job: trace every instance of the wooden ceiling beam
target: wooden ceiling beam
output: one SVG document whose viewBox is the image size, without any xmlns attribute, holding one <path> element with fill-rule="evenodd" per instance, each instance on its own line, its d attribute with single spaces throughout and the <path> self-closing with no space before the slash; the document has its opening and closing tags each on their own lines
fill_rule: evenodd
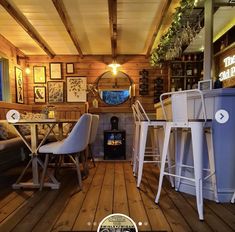
<svg viewBox="0 0 235 232">
<path fill-rule="evenodd" d="M 117 55 L 117 0 L 108 0 L 109 17 L 110 33 L 111 41 L 112 57 L 115 59 Z"/>
<path fill-rule="evenodd" d="M 52 0 L 53 3 L 64 25 L 66 29 L 78 52 L 81 58 L 83 58 L 83 54 L 78 41 L 77 36 L 74 30 L 68 14 L 66 9 L 64 5 L 62 0 Z"/>
<path fill-rule="evenodd" d="M 43 39 L 40 35 L 32 25 L 22 13 L 15 9 L 13 5 L 12 5 L 6 0 L 0 0 L 0 3 L 2 6 L 17 22 L 28 34 L 46 53 L 50 58 L 52 58 L 56 55 L 55 54 L 49 46 Z"/>
<path fill-rule="evenodd" d="M 154 30 L 152 35 L 151 38 L 150 43 L 149 43 L 146 55 L 146 57 L 149 57 L 156 38 L 161 27 L 167 14 L 166 14 L 172 1 L 173 0 L 165 0 L 164 5 L 163 5 L 161 14 L 157 16 L 159 17 L 156 18 L 155 26 L 156 24 L 155 30 Z"/>
</svg>

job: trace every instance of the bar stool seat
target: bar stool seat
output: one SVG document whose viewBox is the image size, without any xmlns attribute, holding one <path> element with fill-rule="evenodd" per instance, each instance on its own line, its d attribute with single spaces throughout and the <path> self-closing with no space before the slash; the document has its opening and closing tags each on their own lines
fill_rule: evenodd
<svg viewBox="0 0 235 232">
<path fill-rule="evenodd" d="M 201 90 L 192 90 L 173 92 L 165 93 L 160 96 L 160 99 L 164 116 L 167 120 L 167 116 L 164 104 L 162 98 L 165 96 L 170 95 L 172 104 L 172 120 L 166 122 L 165 133 L 162 156 L 162 161 L 159 180 L 159 185 L 158 190 L 155 201 L 157 204 L 159 201 L 162 185 L 164 175 L 175 176 L 176 191 L 180 188 L 181 179 L 184 179 L 192 181 L 195 183 L 197 207 L 200 221 L 204 219 L 203 210 L 203 180 L 208 179 L 210 176 L 212 179 L 212 186 L 214 193 L 214 197 L 217 202 L 218 200 L 216 182 L 215 170 L 214 153 L 213 146 L 212 129 L 212 125 L 206 117 L 206 112 L 204 100 Z M 170 172 L 165 170 L 165 166 L 166 160 L 170 137 L 171 129 L 178 130 L 179 128 L 184 129 L 187 133 L 182 134 L 179 156 L 178 158 L 176 153 L 176 163 L 171 167 L 175 167 L 175 174 L 172 174 L 172 169 Z M 189 119 L 188 104 L 188 97 L 194 95 L 192 96 L 199 95 L 201 103 L 201 108 L 203 119 L 194 118 L 191 120 Z M 188 130 L 191 132 L 193 160 L 193 165 L 191 166 L 183 164 L 184 147 Z M 208 149 L 209 169 L 203 169 L 203 134 L 207 131 L 206 138 Z M 194 178 L 183 176 L 182 174 L 182 168 L 193 168 L 194 172 Z M 209 173 L 205 178 L 203 175 L 203 170 Z"/>
</svg>

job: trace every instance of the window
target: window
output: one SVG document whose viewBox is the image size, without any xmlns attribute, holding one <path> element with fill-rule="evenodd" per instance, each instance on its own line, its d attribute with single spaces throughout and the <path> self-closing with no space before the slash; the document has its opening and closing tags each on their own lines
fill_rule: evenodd
<svg viewBox="0 0 235 232">
<path fill-rule="evenodd" d="M 9 71 L 9 63 L 7 59 L 1 58 L 0 59 L 0 101 L 11 102 L 10 89 Z"/>
</svg>

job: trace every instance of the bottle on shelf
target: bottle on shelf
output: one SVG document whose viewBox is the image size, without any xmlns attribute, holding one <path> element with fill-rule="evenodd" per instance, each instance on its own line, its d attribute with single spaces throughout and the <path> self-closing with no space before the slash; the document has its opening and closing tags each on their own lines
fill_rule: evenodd
<svg viewBox="0 0 235 232">
<path fill-rule="evenodd" d="M 186 68 L 186 75 L 188 76 L 192 76 L 193 74 L 193 68 L 191 63 L 187 63 Z"/>
<path fill-rule="evenodd" d="M 196 76 L 198 75 L 198 71 L 197 64 L 195 64 L 194 67 L 193 71 L 193 75 Z"/>
</svg>

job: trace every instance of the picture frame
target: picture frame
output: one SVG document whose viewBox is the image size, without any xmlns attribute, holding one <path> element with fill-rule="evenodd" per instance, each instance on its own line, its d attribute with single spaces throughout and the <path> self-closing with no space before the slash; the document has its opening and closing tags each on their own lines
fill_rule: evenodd
<svg viewBox="0 0 235 232">
<path fill-rule="evenodd" d="M 46 83 L 46 67 L 44 66 L 33 66 L 33 70 L 34 82 L 36 84 L 42 83 Z"/>
<path fill-rule="evenodd" d="M 47 84 L 48 100 L 49 103 L 60 103 L 64 102 L 64 82 L 62 81 L 48 81 Z"/>
<path fill-rule="evenodd" d="M 46 87 L 44 86 L 34 86 L 34 102 L 37 103 L 45 103 L 46 101 Z"/>
<path fill-rule="evenodd" d="M 54 80 L 58 80 L 62 79 L 62 63 L 58 62 L 53 62 L 49 64 L 50 72 L 50 79 Z"/>
<path fill-rule="evenodd" d="M 212 80 L 202 80 L 204 81 L 199 81 L 198 84 L 198 89 L 202 91 L 207 90 L 211 90 L 212 88 Z"/>
<path fill-rule="evenodd" d="M 66 80 L 67 98 L 67 102 L 86 102 L 87 100 L 87 91 L 86 93 L 87 85 L 87 79 L 86 77 L 82 77 L 76 76 L 78 77 L 67 77 Z"/>
<path fill-rule="evenodd" d="M 23 104 L 24 102 L 24 91 L 23 74 L 22 69 L 21 69 L 17 67 L 15 67 L 15 77 L 16 93 L 16 103 L 20 103 Z"/>
<path fill-rule="evenodd" d="M 66 73 L 69 74 L 74 74 L 74 63 L 66 63 Z"/>
</svg>

